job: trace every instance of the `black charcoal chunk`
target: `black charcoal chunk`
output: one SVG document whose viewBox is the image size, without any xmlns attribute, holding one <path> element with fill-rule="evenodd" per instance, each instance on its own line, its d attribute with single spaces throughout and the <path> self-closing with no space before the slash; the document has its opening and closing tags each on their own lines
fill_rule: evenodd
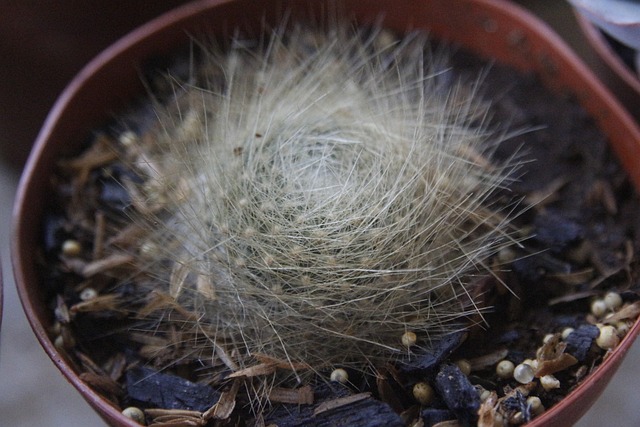
<svg viewBox="0 0 640 427">
<path fill-rule="evenodd" d="M 100 172 L 97 178 L 99 185 L 99 201 L 103 207 L 112 211 L 121 212 L 131 205 L 131 197 L 124 183 L 129 182 L 139 184 L 144 181 L 135 171 L 120 164 L 115 164 L 104 168 Z"/>
<path fill-rule="evenodd" d="M 316 412 L 322 402 L 331 401 L 338 397 L 344 397 L 341 390 L 333 390 L 338 392 L 321 392 L 326 397 L 331 397 L 326 400 L 320 401 L 313 406 L 297 405 L 283 405 L 264 419 L 266 424 L 276 425 L 280 427 L 347 427 L 351 426 L 358 427 L 382 427 L 386 426 L 401 427 L 405 425 L 399 415 L 394 412 L 389 405 L 371 397 L 367 397 L 332 409 Z"/>
<path fill-rule="evenodd" d="M 594 340 L 599 336 L 599 329 L 593 325 L 583 324 L 570 333 L 565 340 L 567 347 L 567 352 L 574 356 L 579 362 L 584 362 L 592 345 Z"/>
<path fill-rule="evenodd" d="M 466 425 L 475 425 L 478 417 L 478 411 L 480 407 L 480 397 L 475 388 L 468 379 L 456 365 L 443 364 L 435 378 L 435 387 L 447 407 L 455 414 L 459 421 Z"/>
<path fill-rule="evenodd" d="M 404 373 L 417 371 L 423 373 L 433 373 L 443 361 L 456 349 L 462 344 L 466 336 L 466 332 L 461 331 L 449 334 L 443 337 L 431 347 L 424 349 L 415 350 L 413 354 L 406 358 L 398 361 L 398 369 Z"/>
<path fill-rule="evenodd" d="M 121 182 L 119 182 L 114 179 L 106 179 L 101 182 L 99 197 L 99 200 L 102 206 L 113 211 L 120 212 L 124 211 L 131 203 L 131 199 L 128 192 Z"/>
<path fill-rule="evenodd" d="M 527 403 L 526 398 L 522 393 L 516 392 L 515 396 L 512 396 L 504 400 L 502 404 L 503 408 L 510 412 L 516 413 L 519 412 L 522 414 L 524 422 L 530 421 L 531 417 L 531 409 L 529 404 Z"/>
<path fill-rule="evenodd" d="M 457 417 L 449 410 L 447 409 L 427 408 L 421 411 L 420 415 L 425 427 L 430 427 L 436 424 L 446 421 L 453 420 Z"/>
<path fill-rule="evenodd" d="M 584 238 L 584 231 L 581 225 L 557 213 L 550 212 L 545 214 L 537 215 L 534 221 L 534 225 L 533 238 L 554 252 L 559 253 L 568 247 Z"/>
<path fill-rule="evenodd" d="M 161 373 L 153 369 L 145 367 L 135 367 L 126 372 L 126 382 L 127 392 L 130 400 L 130 404 L 144 408 L 179 409 L 201 411 L 205 411 L 214 405 L 220 397 L 220 393 L 207 385 L 197 384 L 177 376 L 169 374 Z"/>
<path fill-rule="evenodd" d="M 348 426 L 377 427 L 404 427 L 405 425 L 400 416 L 393 411 L 389 405 L 373 398 L 368 398 L 329 411 L 323 412 L 315 416 L 311 424 L 300 424 L 306 426 L 329 427 Z"/>
</svg>

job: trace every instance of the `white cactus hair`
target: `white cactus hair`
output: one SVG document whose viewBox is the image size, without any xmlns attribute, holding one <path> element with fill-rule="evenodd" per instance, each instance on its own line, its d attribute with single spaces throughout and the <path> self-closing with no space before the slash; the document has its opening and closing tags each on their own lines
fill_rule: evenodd
<svg viewBox="0 0 640 427">
<path fill-rule="evenodd" d="M 174 304 L 155 315 L 159 331 L 169 327 L 194 333 L 200 345 L 233 370 L 251 367 L 257 354 L 318 370 L 338 366 L 367 370 L 407 353 L 400 340 L 405 331 L 416 331 L 419 345 L 427 346 L 431 339 L 464 327 L 480 309 L 474 286 L 478 278 L 492 274 L 487 259 L 510 243 L 509 215 L 491 201 L 497 190 L 504 187 L 516 166 L 514 161 L 499 163 L 487 160 L 501 135 L 483 126 L 487 107 L 476 94 L 476 85 L 446 82 L 446 57 L 429 51 L 426 37 L 414 34 L 397 40 L 382 30 L 352 31 L 345 25 L 332 25 L 327 31 L 279 28 L 260 46 L 249 47 L 239 38 L 226 50 L 206 45 L 203 62 L 194 68 L 191 82 L 173 82 L 176 97 L 167 105 L 158 106 L 159 123 L 154 134 L 136 149 L 134 163 L 146 182 L 132 191 L 146 207 L 134 218 L 146 230 L 135 258 L 142 278 L 154 292 L 169 295 Z"/>
</svg>

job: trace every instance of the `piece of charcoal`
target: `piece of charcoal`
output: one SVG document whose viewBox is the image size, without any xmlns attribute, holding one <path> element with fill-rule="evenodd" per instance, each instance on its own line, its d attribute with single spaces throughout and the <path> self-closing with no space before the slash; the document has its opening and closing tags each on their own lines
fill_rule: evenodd
<svg viewBox="0 0 640 427">
<path fill-rule="evenodd" d="M 128 182 L 140 184 L 144 181 L 135 171 L 119 163 L 115 163 L 96 172 L 96 178 L 99 190 L 98 199 L 102 207 L 114 212 L 121 213 L 131 205 L 131 195 L 123 183 Z"/>
<path fill-rule="evenodd" d="M 274 424 L 280 427 L 358 427 L 404 427 L 405 425 L 400 416 L 393 411 L 389 405 L 371 397 L 368 397 L 360 400 L 315 414 L 318 406 L 308 407 L 301 406 L 298 408 L 290 407 L 291 411 L 286 416 L 278 418 L 270 417 L 264 420 L 270 424 Z"/>
<path fill-rule="evenodd" d="M 480 407 L 480 397 L 475 388 L 471 383 L 468 378 L 456 365 L 442 364 L 438 373 L 435 378 L 435 388 L 446 405 L 464 425 L 475 425 L 478 417 L 478 411 Z"/>
<path fill-rule="evenodd" d="M 575 243 L 584 238 L 584 231 L 581 225 L 557 213 L 548 213 L 537 215 L 534 221 L 533 239 L 541 243 L 552 251 L 558 253 Z"/>
<path fill-rule="evenodd" d="M 445 421 L 454 420 L 456 417 L 449 409 L 426 408 L 419 412 L 425 427 L 430 427 L 434 425 Z"/>
<path fill-rule="evenodd" d="M 100 188 L 99 199 L 102 206 L 112 211 L 119 212 L 123 212 L 131 203 L 131 199 L 127 190 L 122 183 L 117 181 L 114 179 L 106 179 L 101 182 Z"/>
<path fill-rule="evenodd" d="M 523 394 L 518 391 L 515 395 L 507 398 L 502 402 L 502 406 L 506 411 L 515 413 L 520 412 L 522 415 L 524 422 L 530 421 L 531 417 L 531 409 L 529 404 L 527 403 L 526 398 Z"/>
<path fill-rule="evenodd" d="M 398 362 L 398 369 L 404 373 L 418 371 L 422 373 L 433 373 L 442 362 L 456 349 L 462 344 L 466 336 L 466 332 L 460 331 L 444 336 L 431 347 L 424 349 L 418 349 L 411 355 L 403 359 Z"/>
<path fill-rule="evenodd" d="M 304 424 L 305 426 L 330 427 L 347 426 L 378 427 L 404 427 L 405 425 L 400 416 L 393 411 L 389 405 L 373 398 L 368 398 L 335 409 L 323 412 L 315 416 L 311 424 Z"/>
<path fill-rule="evenodd" d="M 195 383 L 174 375 L 159 372 L 153 369 L 145 367 L 135 367 L 126 372 L 126 385 L 130 404 L 144 408 L 179 409 L 201 411 L 205 411 L 213 406 L 220 397 L 220 393 L 209 386 Z"/>
<path fill-rule="evenodd" d="M 276 405 L 271 413 L 264 418 L 267 425 L 276 425 L 280 427 L 324 427 L 353 426 L 370 427 L 395 426 L 400 427 L 404 425 L 399 415 L 394 412 L 389 405 L 371 397 L 363 395 L 359 400 L 355 395 L 356 400 L 330 408 L 327 404 L 340 401 L 351 395 L 350 389 L 341 384 L 333 382 L 329 383 L 320 383 L 314 386 L 315 405 Z M 325 410 L 318 410 L 324 406 Z"/>
<path fill-rule="evenodd" d="M 567 352 L 574 356 L 579 362 L 584 362 L 591 347 L 594 341 L 599 335 L 600 331 L 595 325 L 583 324 L 570 333 L 564 341 L 567 343 Z"/>
</svg>

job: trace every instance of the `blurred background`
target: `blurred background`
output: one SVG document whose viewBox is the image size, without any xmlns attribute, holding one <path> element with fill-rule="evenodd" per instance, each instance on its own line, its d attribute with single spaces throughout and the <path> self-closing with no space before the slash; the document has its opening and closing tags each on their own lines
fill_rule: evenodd
<svg viewBox="0 0 640 427">
<path fill-rule="evenodd" d="M 41 349 L 30 329 L 17 296 L 11 271 L 9 248 L 12 204 L 21 171 L 32 144 L 49 110 L 62 90 L 83 65 L 103 49 L 135 27 L 180 4 L 185 0 L 108 0 L 63 0 L 55 3 L 32 0 L 0 0 L 0 246 L 4 283 L 4 308 L 0 344 L 0 427 L 49 426 L 84 427 L 105 425 L 66 381 Z M 611 426 L 636 426 L 640 417 L 640 406 L 637 400 L 637 385 L 640 381 L 640 341 L 638 341 L 605 392 L 596 404 L 576 426 L 582 427 Z M 516 2 L 528 7 L 548 22 L 614 90 L 616 84 L 593 51 L 589 48 L 577 26 L 571 8 L 562 0 L 521 0 Z"/>
</svg>

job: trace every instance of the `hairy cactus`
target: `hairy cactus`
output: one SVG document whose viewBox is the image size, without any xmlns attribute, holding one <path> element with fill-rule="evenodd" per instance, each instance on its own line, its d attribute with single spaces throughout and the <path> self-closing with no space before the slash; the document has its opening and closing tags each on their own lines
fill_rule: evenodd
<svg viewBox="0 0 640 427">
<path fill-rule="evenodd" d="M 408 36 L 400 42 L 381 31 L 354 33 L 341 28 L 322 33 L 299 28 L 288 32 L 278 31 L 264 45 L 249 47 L 238 40 L 228 49 L 206 48 L 203 61 L 194 68 L 190 82 L 173 81 L 174 100 L 158 107 L 158 125 L 140 145 L 129 149 L 129 161 L 144 179 L 142 184 L 127 183 L 138 209 L 133 218 L 145 231 L 135 255 L 139 281 L 156 294 L 168 295 L 172 302 L 160 310 L 148 310 L 143 315 L 157 322 L 156 331 L 168 327 L 197 334 L 199 346 L 207 347 L 218 361 L 235 371 L 253 366 L 256 354 L 285 362 L 294 370 L 309 367 L 316 370 L 338 366 L 369 370 L 408 351 L 401 338 L 408 331 L 416 334 L 418 346 L 428 346 L 429 340 L 464 327 L 480 309 L 474 285 L 480 277 L 492 274 L 487 262 L 499 249 L 511 244 L 508 214 L 490 201 L 515 169 L 515 162 L 499 163 L 488 160 L 500 137 L 482 125 L 488 109 L 476 94 L 476 82 L 461 85 L 447 80 L 444 57 L 430 53 L 424 36 Z"/>
</svg>

